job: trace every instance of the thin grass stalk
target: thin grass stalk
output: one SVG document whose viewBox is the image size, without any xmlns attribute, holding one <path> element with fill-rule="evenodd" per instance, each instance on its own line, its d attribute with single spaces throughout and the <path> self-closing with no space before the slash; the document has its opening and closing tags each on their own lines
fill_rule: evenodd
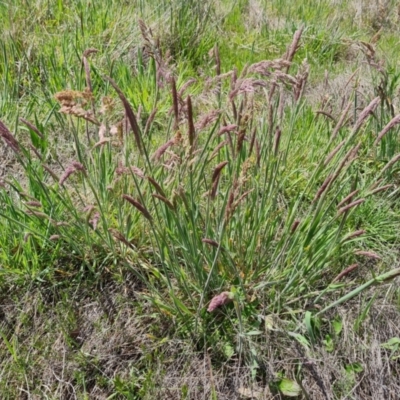
<svg viewBox="0 0 400 400">
<path fill-rule="evenodd" d="M 158 109 L 156 108 L 154 108 L 147 120 L 146 123 L 143 134 L 146 136 L 148 133 L 157 113 Z"/>
<path fill-rule="evenodd" d="M 173 211 L 175 211 L 175 207 L 174 206 L 166 197 L 161 195 L 162 194 L 154 193 L 153 192 L 152 196 L 160 200 L 168 206 L 168 208 L 172 210 Z"/>
<path fill-rule="evenodd" d="M 214 199 L 216 195 L 217 190 L 221 172 L 224 167 L 228 164 L 228 161 L 224 161 L 220 163 L 215 167 L 212 178 L 212 187 L 210 193 L 211 200 L 212 199 Z"/>
<path fill-rule="evenodd" d="M 335 118 L 329 113 L 323 110 L 317 110 L 316 113 L 318 115 L 322 115 L 330 119 L 334 122 L 336 122 Z"/>
<path fill-rule="evenodd" d="M 364 202 L 366 200 L 363 198 L 361 199 L 359 199 L 345 206 L 338 209 L 338 213 L 339 215 L 342 214 Z"/>
<path fill-rule="evenodd" d="M 356 263 L 349 266 L 335 277 L 332 282 L 333 283 L 340 281 L 342 278 L 346 276 L 351 272 L 357 268 L 358 268 L 359 265 Z"/>
<path fill-rule="evenodd" d="M 353 191 L 341 201 L 340 202 L 337 206 L 337 208 L 340 208 L 349 201 L 356 195 L 359 193 L 359 189 L 357 189 Z"/>
<path fill-rule="evenodd" d="M 148 180 L 156 190 L 162 197 L 166 198 L 166 194 L 165 193 L 161 187 L 155 179 L 149 176 L 147 178 Z"/>
<path fill-rule="evenodd" d="M 381 171 L 378 176 L 378 178 L 380 177 L 389 169 L 396 163 L 400 160 L 400 153 L 396 155 L 386 164 L 386 165 Z"/>
<path fill-rule="evenodd" d="M 303 26 L 295 32 L 293 38 L 292 42 L 287 51 L 284 57 L 287 61 L 291 63 L 293 60 L 294 56 L 297 51 L 299 47 L 300 38 L 301 38 L 304 28 L 304 26 Z M 288 73 L 290 66 L 287 66 L 285 71 Z"/>
<path fill-rule="evenodd" d="M 212 247 L 217 248 L 217 249 L 221 247 L 219 243 L 214 240 L 206 238 L 203 238 L 202 241 L 204 243 L 211 245 Z"/>
<path fill-rule="evenodd" d="M 179 107 L 177 90 L 176 86 L 176 82 L 174 77 L 171 78 L 172 97 L 173 101 L 174 119 L 174 130 L 177 130 L 179 125 Z"/>
<path fill-rule="evenodd" d="M 328 176 L 321 187 L 313 201 L 314 202 L 320 198 L 323 193 L 328 191 L 328 190 L 339 176 L 343 169 L 347 162 L 348 166 L 355 160 L 356 156 L 357 153 L 362 143 L 358 143 L 358 144 L 349 150 L 343 158 L 339 165 L 335 171 L 333 175 Z"/>
<path fill-rule="evenodd" d="M 359 250 L 360 251 L 355 251 L 354 254 L 367 257 L 376 260 L 381 260 L 381 257 L 376 253 L 371 251 L 367 251 Z"/>
<path fill-rule="evenodd" d="M 372 286 L 380 284 L 386 281 L 391 280 L 395 278 L 400 275 L 400 268 L 398 268 L 390 271 L 372 279 L 352 291 L 334 302 L 330 304 L 317 313 L 316 316 L 322 315 L 329 310 L 341 304 L 350 300 Z"/>
<path fill-rule="evenodd" d="M 255 143 L 256 137 L 257 129 L 255 126 L 252 131 L 250 142 L 248 154 L 248 157 L 250 157 L 253 151 Z"/>
<path fill-rule="evenodd" d="M 347 140 L 344 140 L 330 152 L 326 158 L 324 162 L 324 163 L 325 168 L 329 163 L 339 151 L 344 145 L 346 141 Z"/>
<path fill-rule="evenodd" d="M 29 147 L 40 161 L 42 162 L 43 160 L 43 158 L 36 148 L 36 147 L 31 144 L 29 144 Z"/>
<path fill-rule="evenodd" d="M 381 187 L 376 188 L 366 194 L 365 197 L 372 195 L 373 195 L 379 192 L 384 191 L 393 187 L 395 186 L 393 184 L 389 184 Z"/>
<path fill-rule="evenodd" d="M 124 199 L 134 206 L 143 216 L 151 222 L 152 221 L 152 217 L 148 210 L 138 201 L 136 200 L 132 197 L 126 194 L 122 195 L 123 200 Z"/>
<path fill-rule="evenodd" d="M 352 106 L 352 101 L 350 101 L 347 105 L 345 109 L 343 111 L 340 117 L 338 122 L 335 127 L 331 135 L 331 141 L 335 140 L 339 132 L 343 125 L 351 106 Z"/>
<path fill-rule="evenodd" d="M 218 144 L 211 154 L 209 158 L 210 161 L 215 157 L 224 146 L 228 144 L 228 140 L 224 140 L 224 141 Z"/>
<path fill-rule="evenodd" d="M 195 139 L 195 129 L 194 125 L 193 116 L 192 104 L 190 96 L 188 96 L 187 99 L 188 120 L 188 137 L 190 148 L 190 152 L 194 151 L 193 150 L 193 146 Z"/>
<path fill-rule="evenodd" d="M 362 229 L 360 230 L 359 230 L 352 232 L 344 237 L 342 240 L 342 242 L 345 242 L 358 237 L 363 235 L 367 232 L 366 231 Z"/>
<path fill-rule="evenodd" d="M 231 212 L 232 215 L 233 213 L 238 206 L 250 193 L 254 191 L 254 187 L 253 189 L 251 189 L 242 194 L 234 203 L 231 208 L 230 212 Z"/>
<path fill-rule="evenodd" d="M 43 140 L 45 139 L 43 135 L 36 126 L 31 123 L 25 119 L 23 118 L 19 118 L 19 120 L 23 123 L 30 129 L 36 133 L 39 137 L 39 138 Z"/>
<path fill-rule="evenodd" d="M 236 144 L 236 156 L 239 156 L 241 151 L 243 147 L 243 143 L 245 139 L 245 132 L 246 134 L 245 127 L 238 132 L 238 134 Z"/>
<path fill-rule="evenodd" d="M 151 157 L 152 160 L 159 160 L 169 147 L 170 147 L 175 144 L 175 140 L 176 139 L 172 138 L 162 145 L 155 151 Z"/>
<path fill-rule="evenodd" d="M 93 93 L 93 89 L 90 74 L 90 68 L 89 63 L 87 57 L 91 54 L 96 53 L 99 51 L 97 49 L 91 48 L 84 51 L 82 59 L 84 66 L 86 82 L 86 84 L 91 93 Z M 96 116 L 95 102 L 93 96 L 91 99 L 92 111 L 94 116 Z"/>
<path fill-rule="evenodd" d="M 231 102 L 233 117 L 234 120 L 237 124 L 238 118 L 238 114 L 234 99 L 232 99 Z"/>
<path fill-rule="evenodd" d="M 275 158 L 278 154 L 280 141 L 281 139 L 281 129 L 278 127 L 276 127 L 275 133 L 274 148 L 274 152 Z"/>
<path fill-rule="evenodd" d="M 364 109 L 360 114 L 351 132 L 350 137 L 351 138 L 353 138 L 357 133 L 365 121 L 371 113 L 373 113 L 379 104 L 381 100 L 380 101 L 380 97 L 376 97 L 370 102 L 368 106 L 364 108 Z"/>
<path fill-rule="evenodd" d="M 143 149 L 141 136 L 140 129 L 137 122 L 135 115 L 127 99 L 121 90 L 117 85 L 113 79 L 105 75 L 105 79 L 108 80 L 113 87 L 115 89 L 121 100 L 125 109 L 126 114 L 134 134 L 135 140 L 140 153 L 143 154 Z"/>
<path fill-rule="evenodd" d="M 14 137 L 9 130 L 1 120 L 0 121 L 0 136 L 13 151 L 18 155 L 21 153 L 21 148 L 18 142 Z"/>
<path fill-rule="evenodd" d="M 381 131 L 378 135 L 374 143 L 374 145 L 378 145 L 378 144 L 382 139 L 392 128 L 400 123 L 400 114 L 396 116 L 381 130 Z"/>
</svg>

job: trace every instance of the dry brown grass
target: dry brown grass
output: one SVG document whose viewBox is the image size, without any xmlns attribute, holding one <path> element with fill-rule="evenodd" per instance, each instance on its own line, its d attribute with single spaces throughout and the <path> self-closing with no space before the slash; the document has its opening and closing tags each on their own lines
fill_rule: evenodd
<svg viewBox="0 0 400 400">
<path fill-rule="evenodd" d="M 11 344 L 17 341 L 16 354 L 19 363 L 25 363 L 24 375 L 16 373 L 14 360 L 3 340 L 0 345 L 0 372 L 5 385 L 16 397 L 8 396 L 3 390 L 3 398 L 46 398 L 79 399 L 84 389 L 78 375 L 84 371 L 86 392 L 89 399 L 105 399 L 115 391 L 112 383 L 117 378 L 126 382 L 138 382 L 132 393 L 144 399 L 174 399 L 189 398 L 195 400 L 212 398 L 213 394 L 219 399 L 283 399 L 280 395 L 265 385 L 276 380 L 284 370 L 286 376 L 299 381 L 307 394 L 299 398 L 321 400 L 331 399 L 396 400 L 400 391 L 398 359 L 391 358 L 390 351 L 379 346 L 394 337 L 400 337 L 400 316 L 395 306 L 388 304 L 383 297 L 377 300 L 356 333 L 354 327 L 363 307 L 361 299 L 355 300 L 336 310 L 332 317 L 339 316 L 343 323 L 343 329 L 332 352 L 320 344 L 307 350 L 281 330 L 286 323 L 273 316 L 268 316 L 268 323 L 263 340 L 253 345 L 257 355 L 259 380 L 252 381 L 250 367 L 243 367 L 238 358 L 222 364 L 208 351 L 195 351 L 196 343 L 170 337 L 171 327 L 159 316 L 152 315 L 141 295 L 143 289 L 128 275 L 123 284 L 105 284 L 95 290 L 81 287 L 74 290 L 35 289 L 23 294 L 2 293 L 1 330 Z M 360 364 L 363 370 L 353 375 L 343 368 L 352 363 Z M 144 392 L 139 392 L 147 378 L 151 383 Z M 328 326 L 326 321 L 321 328 L 322 333 Z"/>
</svg>

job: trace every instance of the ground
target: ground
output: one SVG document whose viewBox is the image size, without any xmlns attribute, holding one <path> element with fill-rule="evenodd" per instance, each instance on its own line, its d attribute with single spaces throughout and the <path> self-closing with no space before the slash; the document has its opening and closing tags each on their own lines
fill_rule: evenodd
<svg viewBox="0 0 400 400">
<path fill-rule="evenodd" d="M 400 327 L 398 208 L 399 158 L 399 5 L 397 1 L 268 1 L 248 0 L 162 1 L 17 1 L 0 3 L 0 135 L 2 139 L 0 170 L 0 283 L 1 287 L 0 342 L 0 394 L 2 399 L 286 399 L 398 399 L 399 388 Z"/>
</svg>

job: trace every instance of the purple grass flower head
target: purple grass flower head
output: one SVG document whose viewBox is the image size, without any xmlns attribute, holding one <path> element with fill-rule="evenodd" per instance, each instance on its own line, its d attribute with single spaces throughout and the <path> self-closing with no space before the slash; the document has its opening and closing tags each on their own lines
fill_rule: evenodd
<svg viewBox="0 0 400 400">
<path fill-rule="evenodd" d="M 63 185 L 68 178 L 74 173 L 77 171 L 81 171 L 84 173 L 85 173 L 85 169 L 83 165 L 81 163 L 74 161 L 66 168 L 66 169 L 60 179 L 59 182 L 60 185 Z"/>
<path fill-rule="evenodd" d="M 223 292 L 218 295 L 214 296 L 211 301 L 207 310 L 208 312 L 212 312 L 216 309 L 231 302 L 234 298 L 234 294 L 230 292 Z"/>
<path fill-rule="evenodd" d="M 93 215 L 93 218 L 89 221 L 92 226 L 93 230 L 96 230 L 97 229 L 97 225 L 100 218 L 100 214 L 101 213 L 97 212 Z"/>
<path fill-rule="evenodd" d="M 7 145 L 12 148 L 12 150 L 17 154 L 21 153 L 20 152 L 20 147 L 18 142 L 14 137 L 10 131 L 4 124 L 0 119 L 0 138 L 2 138 Z"/>
</svg>

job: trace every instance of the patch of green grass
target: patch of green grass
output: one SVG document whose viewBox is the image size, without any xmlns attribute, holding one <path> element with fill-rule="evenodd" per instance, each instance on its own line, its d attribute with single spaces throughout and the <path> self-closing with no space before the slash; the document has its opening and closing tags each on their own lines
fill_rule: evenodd
<svg viewBox="0 0 400 400">
<path fill-rule="evenodd" d="M 368 8 L 358 17 L 370 22 L 350 25 L 358 4 L 349 4 L 349 14 L 342 15 L 344 4 L 272 1 L 267 5 L 257 1 L 216 2 L 83 2 L 78 0 L 54 4 L 38 1 L 29 8 L 22 3 L 1 3 L 4 27 L 0 43 L 0 109 L 2 113 L 0 132 L 9 164 L 0 181 L 0 282 L 12 309 L 1 329 L 1 373 L 8 378 L 0 388 L 4 399 L 19 396 L 18 388 L 37 396 L 90 398 L 100 393 L 108 398 L 146 398 L 168 396 L 168 390 L 188 398 L 194 393 L 214 398 L 230 390 L 221 383 L 228 369 L 246 367 L 246 384 L 259 384 L 275 393 L 286 393 L 288 387 L 310 398 L 328 392 L 340 399 L 354 389 L 361 397 L 365 386 L 357 383 L 358 360 L 339 361 L 350 354 L 341 346 L 337 320 L 346 330 L 346 343 L 370 362 L 359 341 L 361 332 L 368 329 L 375 308 L 397 299 L 392 283 L 397 276 L 398 176 L 397 61 L 390 56 L 382 62 L 381 51 L 394 44 L 394 36 L 384 31 L 392 22 L 383 11 Z M 316 373 L 304 360 L 327 352 L 342 375 L 334 380 L 328 367 L 317 366 L 324 375 L 315 386 Z M 349 324 L 338 316 L 345 306 L 350 310 L 358 299 L 360 303 Z M 192 371 L 201 354 L 205 382 L 193 378 Z M 388 326 L 377 336 L 385 342 L 396 335 Z M 25 296 L 18 307 L 10 294 L 14 288 Z M 167 384 L 177 373 L 182 378 L 176 387 Z M 34 368 L 46 359 L 52 360 L 43 368 Z M 382 27 L 382 38 L 370 39 Z M 378 140 L 388 123 L 394 125 Z M 174 373 L 167 366 L 182 364 Z M 385 323 L 377 318 L 374 329 Z M 393 368 L 393 359 L 383 358 Z"/>
</svg>

